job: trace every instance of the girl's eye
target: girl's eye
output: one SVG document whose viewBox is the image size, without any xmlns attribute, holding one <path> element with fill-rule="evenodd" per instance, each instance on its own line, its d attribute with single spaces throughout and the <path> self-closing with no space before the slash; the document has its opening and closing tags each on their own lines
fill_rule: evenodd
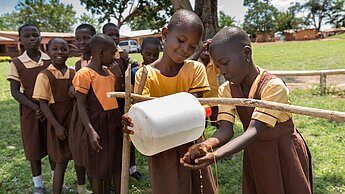
<svg viewBox="0 0 345 194">
<path fill-rule="evenodd" d="M 181 43 L 183 43 L 185 41 L 178 38 L 178 42 Z"/>
</svg>

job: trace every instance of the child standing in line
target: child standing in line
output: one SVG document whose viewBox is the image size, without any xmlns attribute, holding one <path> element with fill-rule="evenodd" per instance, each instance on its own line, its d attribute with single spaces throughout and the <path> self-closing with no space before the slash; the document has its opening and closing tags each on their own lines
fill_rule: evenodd
<svg viewBox="0 0 345 194">
<path fill-rule="evenodd" d="M 307 146 L 303 138 L 294 125 L 291 113 L 284 112 L 262 108 L 243 107 L 230 105 L 220 105 L 218 119 L 220 126 L 213 136 L 202 143 L 192 146 L 181 160 L 181 163 L 192 169 L 196 169 L 205 167 L 214 162 L 214 158 L 218 160 L 244 150 L 243 159 L 243 170 L 242 193 L 247 194 L 259 193 L 260 194 L 270 193 L 279 194 L 296 194 L 298 193 L 309 194 L 313 193 L 312 176 L 311 156 Z M 210 55 L 216 65 L 220 67 L 221 73 L 228 80 L 219 88 L 219 98 L 246 98 L 277 102 L 289 104 L 288 93 L 289 91 L 282 80 L 257 66 L 253 62 L 251 44 L 247 34 L 244 30 L 238 27 L 226 27 L 217 33 L 210 44 Z M 243 125 L 244 133 L 233 140 L 229 141 L 233 135 L 233 125 L 235 118 L 237 114 Z M 210 152 L 212 148 L 220 148 L 214 152 Z"/>
<path fill-rule="evenodd" d="M 77 189 L 79 194 L 88 194 L 92 192 L 87 189 L 85 179 L 85 166 L 82 159 L 84 151 L 86 151 L 82 149 L 82 144 L 81 139 L 82 135 L 82 131 L 84 131 L 84 127 L 79 117 L 77 105 L 75 102 L 73 109 L 72 117 L 71 121 L 71 125 L 69 129 L 69 138 L 68 136 L 69 143 L 69 147 L 74 161 L 76 174 L 77 178 Z M 92 25 L 88 24 L 81 24 L 76 28 L 75 33 L 77 45 L 78 49 L 82 54 L 81 58 L 75 64 L 75 71 L 79 71 L 83 67 L 87 66 L 91 60 L 91 54 L 89 46 L 90 41 L 92 37 L 96 34 L 96 30 Z M 89 178 L 90 183 L 92 184 L 91 176 Z"/>
<path fill-rule="evenodd" d="M 92 36 L 96 34 L 96 30 L 95 29 L 92 25 L 88 24 L 81 24 L 76 28 L 75 33 L 76 40 L 78 49 L 82 54 L 81 58 L 75 64 L 75 70 L 77 71 L 83 67 L 87 66 L 88 65 L 90 61 L 91 55 L 89 47 L 89 43 L 92 37 Z"/>
<path fill-rule="evenodd" d="M 42 179 L 41 162 L 42 158 L 47 155 L 46 134 L 46 125 L 45 118 L 41 110 L 38 102 L 32 98 L 33 90 L 37 75 L 43 70 L 47 68 L 50 63 L 50 59 L 48 55 L 40 51 L 41 40 L 40 31 L 35 25 L 29 24 L 25 24 L 18 29 L 20 39 L 19 40 L 25 49 L 25 52 L 17 58 L 12 59 L 7 79 L 10 81 L 11 95 L 20 103 L 20 121 L 22 140 L 26 159 L 30 162 L 34 186 L 34 193 L 40 194 L 45 192 Z M 54 172 L 54 165 L 51 161 L 52 176 Z M 23 88 L 23 92 L 19 91 L 22 86 Z"/>
<path fill-rule="evenodd" d="M 115 98 L 107 98 L 106 93 L 115 91 L 115 85 L 116 81 L 122 74 L 119 68 L 114 68 L 114 74 L 107 68 L 114 63 L 114 54 L 116 50 L 114 42 L 109 36 L 102 34 L 97 34 L 90 40 L 90 49 L 92 57 L 89 65 L 80 69 L 76 74 L 73 80 L 73 84 L 77 92 L 76 94 L 78 107 L 78 111 L 86 132 L 82 139 L 85 144 L 84 148 L 86 152 L 86 156 L 83 160 L 88 174 L 92 177 L 92 183 L 93 193 L 97 194 L 110 192 L 110 184 L 112 176 L 115 174 L 116 183 L 115 188 L 116 193 L 120 193 L 120 187 L 122 144 L 121 117 L 121 112 L 119 111 L 117 102 Z"/>
<path fill-rule="evenodd" d="M 134 85 L 135 81 L 135 75 L 139 68 L 143 67 L 142 66 L 151 64 L 159 58 L 159 55 L 161 43 L 159 39 L 154 37 L 146 37 L 148 38 L 144 38 L 144 39 L 141 46 L 141 53 L 143 60 L 144 61 L 137 66 L 132 68 L 131 71 L 132 85 Z"/>
<path fill-rule="evenodd" d="M 194 12 L 182 9 L 174 13 L 167 27 L 162 29 L 162 36 L 164 40 L 164 45 L 163 56 L 152 64 L 146 66 L 148 71 L 147 77 L 143 91 L 143 95 L 155 97 L 160 97 L 180 92 L 188 92 L 197 97 L 202 97 L 205 92 L 210 90 L 204 65 L 199 62 L 186 59 L 192 55 L 199 43 L 203 33 L 204 28 L 200 19 Z M 148 157 L 148 160 L 151 180 L 152 194 L 174 194 L 179 193 L 188 194 L 205 193 L 209 194 L 216 193 L 212 172 L 210 166 L 201 170 L 190 170 L 181 165 L 179 161 L 182 156 L 193 143 L 191 142 Z M 143 68 L 140 68 L 136 75 L 136 81 L 134 91 L 138 90 Z M 130 126 L 134 125 L 130 121 L 129 115 L 124 115 L 123 120 Z M 124 132 L 133 133 L 124 127 Z M 202 136 L 197 141 L 202 141 Z"/>
<path fill-rule="evenodd" d="M 117 48 L 117 50 L 115 53 L 115 61 L 120 65 L 121 71 L 123 74 L 122 79 L 122 83 L 124 83 L 124 73 L 126 69 L 129 62 L 128 54 L 127 52 L 122 50 L 119 46 L 120 36 L 118 27 L 114 24 L 112 23 L 108 23 L 103 26 L 103 33 L 113 38 Z M 130 167 L 129 172 L 131 176 L 132 177 L 138 181 L 142 178 L 142 174 L 138 171 L 136 167 L 135 156 L 135 148 L 132 143 L 131 145 L 130 158 Z M 118 98 L 120 99 L 117 99 L 119 106 L 120 111 L 123 112 L 124 108 L 124 99 Z M 124 91 L 124 85 L 120 86 L 120 84 L 117 84 L 117 90 L 115 91 Z M 132 69 L 135 68 L 132 64 Z"/>
<path fill-rule="evenodd" d="M 61 193 L 64 180 L 64 175 L 68 162 L 71 158 L 71 154 L 68 145 L 68 130 L 70 123 L 74 100 L 73 95 L 69 95 L 69 92 L 75 72 L 74 70 L 69 68 L 65 63 L 68 58 L 69 52 L 69 47 L 67 41 L 61 38 L 53 38 L 48 43 L 48 54 L 52 61 L 52 64 L 50 65 L 37 76 L 36 82 L 33 94 L 33 98 L 40 102 L 40 108 L 47 119 L 47 148 L 49 157 L 56 163 L 56 166 L 53 181 L 53 193 L 57 194 Z"/>
</svg>

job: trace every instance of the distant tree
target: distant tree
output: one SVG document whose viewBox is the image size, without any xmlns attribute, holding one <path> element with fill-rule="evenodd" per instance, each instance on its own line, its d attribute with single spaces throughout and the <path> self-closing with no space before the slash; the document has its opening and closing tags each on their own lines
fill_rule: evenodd
<svg viewBox="0 0 345 194">
<path fill-rule="evenodd" d="M 78 20 L 80 24 L 85 23 L 87 23 L 95 27 L 96 31 L 100 32 L 102 27 L 100 23 L 96 17 L 92 14 L 90 15 L 86 13 L 83 13 L 83 14 L 79 16 Z"/>
<path fill-rule="evenodd" d="M 222 28 L 226 26 L 234 26 L 236 22 L 235 17 L 230 16 L 225 14 L 225 12 L 221 11 L 219 13 L 219 27 Z"/>
<path fill-rule="evenodd" d="M 315 29 L 320 30 L 322 26 L 326 21 L 329 14 L 332 9 L 332 0 L 308 0 L 305 4 L 301 5 L 301 10 L 307 13 L 307 15 L 305 18 L 306 25 L 307 24 L 312 25 Z"/>
<path fill-rule="evenodd" d="M 297 3 L 294 5 L 290 6 L 287 10 L 282 12 L 278 12 L 277 19 L 276 18 L 277 26 L 277 31 L 283 32 L 284 30 L 293 29 L 298 29 L 303 27 L 304 22 L 303 18 L 300 18 L 296 16 L 299 8 L 299 4 Z"/>
<path fill-rule="evenodd" d="M 37 25 L 41 31 L 66 32 L 72 32 L 72 27 L 76 21 L 75 15 L 77 13 L 73 10 L 73 6 L 70 4 L 66 4 L 66 5 L 62 3 L 58 0 L 50 0 L 47 2 L 43 0 L 26 0 L 22 1 L 19 1 L 15 8 L 17 12 L 20 24 L 29 23 Z"/>
<path fill-rule="evenodd" d="M 9 13 L 5 13 L 1 15 L 0 16 L 0 30 L 3 31 L 15 31 L 19 28 L 20 24 L 18 16 L 19 15 L 15 12 L 11 12 Z"/>
<path fill-rule="evenodd" d="M 261 1 L 257 0 L 245 0 L 244 5 L 248 7 L 248 10 L 245 15 L 243 26 L 244 30 L 248 33 L 252 35 L 254 35 L 260 33 L 274 33 L 277 29 L 277 25 L 276 21 L 278 16 L 278 10 L 271 4 L 270 0 L 265 0 Z"/>
<path fill-rule="evenodd" d="M 328 13 L 327 21 L 326 23 L 333 25 L 333 26 L 338 28 L 339 27 L 345 27 L 345 1 L 343 0 L 335 0 L 331 2 L 333 3 L 332 4 Z"/>
</svg>

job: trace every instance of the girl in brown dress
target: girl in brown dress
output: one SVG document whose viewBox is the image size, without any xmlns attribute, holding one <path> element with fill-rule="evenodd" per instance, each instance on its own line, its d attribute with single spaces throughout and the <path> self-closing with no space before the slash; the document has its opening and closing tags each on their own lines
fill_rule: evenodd
<svg viewBox="0 0 345 194">
<path fill-rule="evenodd" d="M 121 118 L 121 114 L 118 108 L 118 104 L 115 98 L 107 98 L 106 93 L 115 91 L 115 84 L 121 74 L 120 68 L 111 68 L 115 71 L 111 71 L 105 67 L 114 64 L 114 53 L 116 49 L 114 42 L 109 36 L 102 34 L 97 34 L 91 38 L 90 49 L 92 56 L 91 61 L 89 65 L 80 69 L 76 74 L 73 80 L 73 86 L 75 87 L 79 114 L 85 129 L 81 138 L 83 150 L 85 150 L 85 157 L 83 156 L 83 162 L 85 166 L 87 174 L 92 177 L 92 183 L 93 193 L 109 193 L 111 179 L 114 173 L 120 177 L 121 167 L 122 143 Z M 116 185 L 116 193 L 120 192 L 119 177 Z"/>
<path fill-rule="evenodd" d="M 25 51 L 22 55 L 17 58 L 12 59 L 9 70 L 9 73 L 7 78 L 10 82 L 11 94 L 19 103 L 20 109 L 20 119 L 21 133 L 25 156 L 30 163 L 34 185 L 34 193 L 45 193 L 45 189 L 43 187 L 41 165 L 41 159 L 47 155 L 46 134 L 46 127 L 45 118 L 39 106 L 39 102 L 32 98 L 36 77 L 41 71 L 47 68 L 50 63 L 49 56 L 39 50 L 41 42 L 40 30 L 36 26 L 29 24 L 25 24 L 19 28 L 18 32 L 19 34 L 21 45 L 24 47 Z M 54 164 L 51 162 L 51 169 L 54 170 Z M 23 87 L 23 92 L 19 89 Z"/>
<path fill-rule="evenodd" d="M 64 175 L 68 162 L 71 158 L 71 154 L 69 150 L 67 138 L 73 106 L 73 102 L 74 100 L 73 95 L 69 95 L 70 87 L 72 86 L 72 82 L 75 72 L 74 70 L 69 68 L 65 63 L 68 57 L 69 51 L 68 43 L 63 38 L 53 38 L 48 43 L 48 53 L 53 63 L 45 70 L 44 70 L 38 75 L 34 89 L 33 98 L 40 101 L 40 107 L 47 119 L 48 128 L 47 131 L 47 148 L 49 157 L 56 163 L 56 166 L 53 181 L 53 193 L 57 194 L 61 193 L 64 177 Z"/>
<path fill-rule="evenodd" d="M 221 125 L 211 138 L 197 145 L 190 147 L 188 151 L 181 160 L 181 163 L 190 168 L 195 169 L 202 168 L 214 162 L 214 158 L 218 160 L 238 152 L 244 149 L 243 162 L 243 175 L 242 192 L 245 194 L 264 194 L 268 193 L 281 194 L 309 194 L 313 192 L 312 177 L 311 155 L 305 142 L 301 135 L 295 127 L 290 113 L 262 108 L 252 108 L 229 105 L 220 105 L 219 108 L 218 120 Z M 218 32 L 213 39 L 210 45 L 210 55 L 216 65 L 220 67 L 221 73 L 227 81 L 219 88 L 219 98 L 249 98 L 289 104 L 288 90 L 283 81 L 271 74 L 266 70 L 260 68 L 254 65 L 252 59 L 252 52 L 249 37 L 241 28 L 235 27 L 227 27 Z M 233 135 L 233 127 L 234 119 L 237 114 L 243 125 L 244 133 L 228 143 Z M 221 147 L 213 153 L 210 152 L 212 146 L 214 148 Z"/>
<path fill-rule="evenodd" d="M 79 117 L 77 103 L 74 103 L 69 134 L 68 140 L 70 149 L 74 163 L 77 179 L 77 187 L 78 193 L 83 194 L 88 194 L 93 193 L 86 188 L 85 177 L 85 169 L 84 165 L 82 161 L 82 156 L 84 151 L 81 147 L 81 138 L 84 127 Z M 81 24 L 76 28 L 75 33 L 76 40 L 78 49 L 82 54 L 80 60 L 76 61 L 75 66 L 75 72 L 79 71 L 83 67 L 87 66 L 91 61 L 91 54 L 89 46 L 90 41 L 92 36 L 96 34 L 96 30 L 92 25 L 88 24 Z M 90 184 L 92 182 L 91 177 L 89 177 Z"/>
</svg>

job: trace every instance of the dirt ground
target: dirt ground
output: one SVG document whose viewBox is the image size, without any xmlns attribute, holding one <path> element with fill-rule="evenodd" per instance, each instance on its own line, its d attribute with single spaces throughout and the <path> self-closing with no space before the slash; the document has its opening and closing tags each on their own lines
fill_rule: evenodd
<svg viewBox="0 0 345 194">
<path fill-rule="evenodd" d="M 319 86 L 320 82 L 320 76 L 288 76 L 284 77 L 281 77 L 285 82 L 287 85 L 289 89 L 304 89 L 316 86 Z M 330 86 L 335 87 L 341 89 L 345 89 L 345 75 L 328 75 L 326 81 L 326 86 Z"/>
</svg>

